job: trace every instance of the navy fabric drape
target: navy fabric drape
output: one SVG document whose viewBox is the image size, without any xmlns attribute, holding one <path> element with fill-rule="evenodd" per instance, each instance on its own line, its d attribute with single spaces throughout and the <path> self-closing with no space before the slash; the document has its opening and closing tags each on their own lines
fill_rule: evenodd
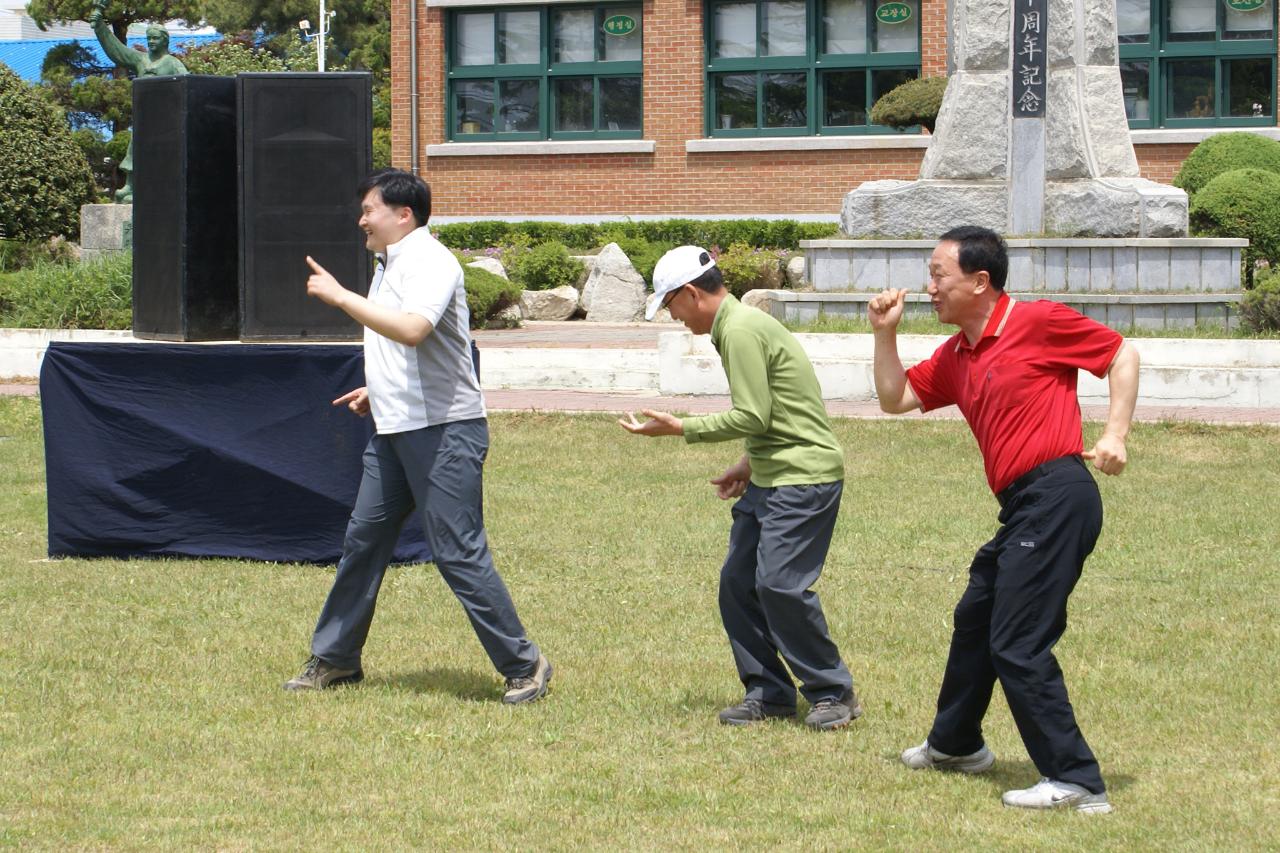
<svg viewBox="0 0 1280 853">
<path fill-rule="evenodd" d="M 372 421 L 330 404 L 335 397 L 364 384 L 362 351 L 359 346 L 311 345 L 80 344 L 53 342 L 46 351 L 39 379 L 45 440 L 48 511 L 48 547 L 50 556 L 116 556 L 171 555 L 330 563 L 339 560 L 346 524 L 361 478 L 361 455 L 372 431 Z M 431 559 L 417 518 L 410 518 L 394 557 L 398 563 Z"/>
</svg>

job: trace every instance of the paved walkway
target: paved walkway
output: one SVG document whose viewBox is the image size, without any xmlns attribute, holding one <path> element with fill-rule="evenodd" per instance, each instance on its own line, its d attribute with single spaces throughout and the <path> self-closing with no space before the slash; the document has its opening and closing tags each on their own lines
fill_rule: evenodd
<svg viewBox="0 0 1280 853">
<path fill-rule="evenodd" d="M 490 389 L 485 392 L 488 407 L 494 411 L 627 412 L 654 409 L 691 414 L 705 414 L 726 410 L 730 400 L 723 396 L 663 396 L 654 394 L 545 389 Z M 683 330 L 679 324 L 559 322 L 530 321 L 519 329 L 478 331 L 474 334 L 480 348 L 656 349 L 660 333 Z M 1280 426 L 1280 408 L 1191 407 L 1146 405 L 1139 406 L 1134 419 L 1145 422 L 1178 421 L 1223 424 L 1264 424 Z M 874 402 L 829 400 L 828 411 L 835 417 L 886 418 Z M 33 383 L 0 383 L 0 395 L 35 396 L 38 387 Z M 960 415 L 953 406 L 924 416 L 918 413 L 906 416 L 917 418 L 956 419 Z M 1082 409 L 1086 420 L 1105 420 L 1106 407 L 1087 406 Z"/>
</svg>

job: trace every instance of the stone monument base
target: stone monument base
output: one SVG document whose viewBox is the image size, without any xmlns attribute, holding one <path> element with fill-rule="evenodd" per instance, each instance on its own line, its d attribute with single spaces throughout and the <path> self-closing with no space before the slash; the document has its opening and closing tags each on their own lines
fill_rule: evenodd
<svg viewBox="0 0 1280 853">
<path fill-rule="evenodd" d="M 82 260 L 90 261 L 111 253 L 132 248 L 132 204 L 88 204 L 81 207 L 80 216 L 80 243 Z"/>
<path fill-rule="evenodd" d="M 1008 183 L 1003 180 L 926 180 L 913 181 L 885 180 L 866 182 L 845 196 L 841 218 L 842 232 L 851 237 L 912 237 L 935 238 L 958 224 L 980 225 L 1007 234 L 1010 219 Z M 1187 234 L 1188 200 L 1184 191 L 1141 178 L 1105 178 L 1045 182 L 1044 233 L 1062 237 L 1084 236 L 1170 238 Z"/>
</svg>

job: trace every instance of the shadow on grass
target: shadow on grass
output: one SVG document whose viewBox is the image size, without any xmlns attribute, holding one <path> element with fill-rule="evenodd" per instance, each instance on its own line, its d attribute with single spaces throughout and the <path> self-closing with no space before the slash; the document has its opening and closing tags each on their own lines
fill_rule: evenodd
<svg viewBox="0 0 1280 853">
<path fill-rule="evenodd" d="M 388 687 L 418 693 L 435 693 L 451 695 L 464 700 L 477 701 L 496 700 L 500 698 L 500 685 L 495 677 L 482 674 L 475 671 L 451 667 L 439 667 L 419 670 L 414 672 L 365 679 L 367 684 Z"/>
<path fill-rule="evenodd" d="M 1035 784 L 1042 777 L 1030 759 L 1008 760 L 999 757 L 996 763 L 990 771 L 976 777 L 1001 792 L 1029 787 Z M 1107 774 L 1104 767 L 1104 781 L 1109 792 L 1123 791 L 1134 783 L 1134 778 L 1127 774 Z"/>
</svg>

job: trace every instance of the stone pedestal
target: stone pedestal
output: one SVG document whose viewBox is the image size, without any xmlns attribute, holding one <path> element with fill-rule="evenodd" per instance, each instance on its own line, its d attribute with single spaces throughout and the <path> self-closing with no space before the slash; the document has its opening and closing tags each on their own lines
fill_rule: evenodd
<svg viewBox="0 0 1280 853">
<path fill-rule="evenodd" d="M 1118 65 L 1115 0 L 1045 0 L 1045 17 L 1004 0 L 958 0 L 949 23 L 955 69 L 950 77 L 931 143 L 916 181 L 878 181 L 865 183 L 846 196 L 841 227 L 850 237 L 935 237 L 958 224 L 977 224 L 1014 236 L 1178 238 L 1187 234 L 1187 196 L 1182 190 L 1141 179 L 1128 130 Z M 1023 115 L 1021 104 L 1033 80 L 1045 96 L 1036 111 Z"/>
<path fill-rule="evenodd" d="M 89 204 L 81 206 L 80 241 L 82 260 L 90 261 L 111 253 L 132 248 L 132 205 L 100 204 Z"/>
</svg>

